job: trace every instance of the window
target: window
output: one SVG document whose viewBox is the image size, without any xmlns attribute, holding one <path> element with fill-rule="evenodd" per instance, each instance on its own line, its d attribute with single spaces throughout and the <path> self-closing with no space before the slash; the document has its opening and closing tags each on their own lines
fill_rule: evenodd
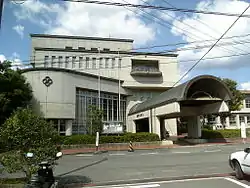
<svg viewBox="0 0 250 188">
<path fill-rule="evenodd" d="M 247 122 L 249 125 L 250 121 L 250 116 L 248 114 L 247 118 Z"/>
<path fill-rule="evenodd" d="M 245 122 L 244 117 L 245 116 L 239 116 L 240 122 L 241 124 L 241 122 Z"/>
<path fill-rule="evenodd" d="M 235 115 L 231 115 L 229 119 L 230 123 L 231 124 L 235 124 L 236 122 L 236 116 Z"/>
<path fill-rule="evenodd" d="M 102 69 L 103 67 L 103 58 L 100 58 L 99 61 L 99 69 Z"/>
<path fill-rule="evenodd" d="M 66 56 L 65 59 L 65 68 L 68 68 L 69 62 L 69 56 Z"/>
<path fill-rule="evenodd" d="M 91 48 L 91 51 L 98 51 L 98 48 Z"/>
<path fill-rule="evenodd" d="M 104 48 L 103 51 L 110 51 L 110 49 L 106 48 Z"/>
<path fill-rule="evenodd" d="M 115 58 L 112 58 L 112 69 L 115 68 Z"/>
<path fill-rule="evenodd" d="M 105 58 L 105 68 L 109 68 L 109 58 Z"/>
<path fill-rule="evenodd" d="M 246 108 L 250 108 L 250 98 L 246 98 L 245 100 L 245 104 Z"/>
<path fill-rule="evenodd" d="M 65 49 L 72 49 L 72 47 L 70 46 L 65 46 Z"/>
<path fill-rule="evenodd" d="M 48 67 L 49 61 L 49 56 L 45 56 L 44 59 L 44 67 Z"/>
<path fill-rule="evenodd" d="M 96 69 L 96 58 L 92 58 L 92 69 Z"/>
<path fill-rule="evenodd" d="M 79 57 L 79 68 L 83 68 L 83 57 Z"/>
<path fill-rule="evenodd" d="M 85 47 L 78 47 L 79 50 L 85 50 Z"/>
<path fill-rule="evenodd" d="M 63 58 L 64 57 L 60 56 L 59 55 L 58 60 L 59 67 L 61 67 L 61 66 L 63 62 Z"/>
<path fill-rule="evenodd" d="M 53 67 L 56 62 L 56 56 L 52 56 L 51 63 L 51 67 Z"/>
<path fill-rule="evenodd" d="M 73 56 L 72 59 L 72 68 L 76 68 L 76 56 Z"/>
<path fill-rule="evenodd" d="M 121 68 L 121 60 L 123 59 L 119 58 L 118 63 L 118 67 Z"/>
<path fill-rule="evenodd" d="M 88 57 L 86 57 L 86 61 L 85 68 L 88 69 L 89 68 L 89 64 L 90 58 Z"/>
<path fill-rule="evenodd" d="M 65 120 L 59 120 L 60 125 L 59 126 L 59 131 L 60 135 L 65 135 L 66 131 L 66 125 Z"/>
</svg>

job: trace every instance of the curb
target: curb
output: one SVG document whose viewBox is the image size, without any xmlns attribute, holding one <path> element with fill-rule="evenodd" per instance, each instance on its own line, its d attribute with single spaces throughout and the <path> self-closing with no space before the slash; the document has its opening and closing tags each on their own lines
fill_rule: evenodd
<svg viewBox="0 0 250 188">
<path fill-rule="evenodd" d="M 164 147 L 146 148 L 135 148 L 135 150 L 147 150 L 164 149 L 181 148 L 186 148 L 203 147 L 221 146 L 231 145 L 242 144 L 241 142 L 239 143 L 230 142 L 226 143 L 210 143 L 206 144 L 190 145 L 186 145 L 182 146 L 178 145 L 171 145 Z M 105 149 L 98 151 L 81 151 L 80 152 L 81 148 L 79 148 L 79 151 L 71 152 L 73 153 L 67 153 L 63 155 L 69 155 L 84 154 L 88 154 L 99 155 L 103 153 L 108 153 L 110 151 L 127 151 L 127 149 L 123 148 L 125 149 Z M 249 144 L 250 142 L 246 142 L 245 144 Z M 62 152 L 66 151 L 67 149 L 63 150 L 62 151 Z M 69 152 L 70 150 L 70 149 L 68 150 Z M 78 149 L 73 149 L 76 150 Z"/>
<path fill-rule="evenodd" d="M 114 181 L 100 182 L 88 184 L 78 184 L 80 183 L 73 184 L 69 184 L 64 186 L 64 188 L 76 188 L 83 187 L 106 186 L 124 186 L 130 184 L 149 183 L 159 182 L 164 181 L 174 181 L 191 179 L 195 179 L 210 178 L 234 176 L 236 174 L 234 173 L 215 173 L 217 174 L 212 174 L 194 175 L 190 175 L 175 177 L 168 177 L 150 178 L 141 179 L 123 180 Z"/>
</svg>

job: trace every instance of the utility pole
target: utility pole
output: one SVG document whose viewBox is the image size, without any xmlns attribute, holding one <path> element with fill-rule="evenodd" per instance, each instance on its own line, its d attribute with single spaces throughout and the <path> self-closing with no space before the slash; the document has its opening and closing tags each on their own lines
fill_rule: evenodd
<svg viewBox="0 0 250 188">
<path fill-rule="evenodd" d="M 100 48 L 98 48 L 98 103 L 99 111 L 101 108 L 101 87 L 100 72 Z"/>
<path fill-rule="evenodd" d="M 121 119 L 121 101 L 120 86 L 121 88 L 120 79 L 120 69 L 121 63 L 119 51 L 119 47 L 118 49 L 118 120 L 120 123 Z"/>
<path fill-rule="evenodd" d="M 0 0 L 0 28 L 1 30 L 1 25 L 3 12 L 3 1 L 5 0 Z"/>
</svg>

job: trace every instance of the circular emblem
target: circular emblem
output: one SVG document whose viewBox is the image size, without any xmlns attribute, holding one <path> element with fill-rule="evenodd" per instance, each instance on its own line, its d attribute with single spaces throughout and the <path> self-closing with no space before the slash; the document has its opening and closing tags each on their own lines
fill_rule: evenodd
<svg viewBox="0 0 250 188">
<path fill-rule="evenodd" d="M 48 87 L 53 84 L 53 80 L 48 76 L 46 76 L 42 81 L 44 85 Z"/>
</svg>

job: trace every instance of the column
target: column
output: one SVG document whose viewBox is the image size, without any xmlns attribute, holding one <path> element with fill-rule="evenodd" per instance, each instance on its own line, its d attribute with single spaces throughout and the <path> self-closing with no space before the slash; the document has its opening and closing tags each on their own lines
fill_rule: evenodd
<svg viewBox="0 0 250 188">
<path fill-rule="evenodd" d="M 246 127 L 248 127 L 247 118 L 247 116 L 244 116 L 244 120 Z"/>
<path fill-rule="evenodd" d="M 152 129 L 152 133 L 158 134 L 161 140 L 160 122 L 160 119 L 156 116 L 155 115 L 155 110 L 156 109 L 152 110 L 152 125 L 153 123 Z"/>
<path fill-rule="evenodd" d="M 71 136 L 72 134 L 72 120 L 66 120 L 65 125 L 65 131 L 66 129 L 65 135 L 67 136 Z"/>
<path fill-rule="evenodd" d="M 226 127 L 230 127 L 230 118 L 228 117 L 226 117 Z"/>
<path fill-rule="evenodd" d="M 188 137 L 194 138 L 198 138 L 201 137 L 201 124 L 200 117 L 198 116 L 190 116 L 192 117 L 188 117 Z"/>
<path fill-rule="evenodd" d="M 221 125 L 221 118 L 222 117 L 218 116 L 215 118 L 216 124 L 217 125 Z"/>
<path fill-rule="evenodd" d="M 153 125 L 152 120 L 153 120 L 152 117 L 152 109 L 150 109 L 149 118 L 148 117 L 149 125 L 149 133 L 152 133 L 152 123 Z"/>
<path fill-rule="evenodd" d="M 169 136 L 177 136 L 177 122 L 176 118 L 172 118 L 174 119 L 165 119 L 165 127 L 168 132 L 169 132 Z"/>
<path fill-rule="evenodd" d="M 240 128 L 240 121 L 239 114 L 237 114 L 236 117 L 236 125 L 239 130 Z"/>
</svg>

